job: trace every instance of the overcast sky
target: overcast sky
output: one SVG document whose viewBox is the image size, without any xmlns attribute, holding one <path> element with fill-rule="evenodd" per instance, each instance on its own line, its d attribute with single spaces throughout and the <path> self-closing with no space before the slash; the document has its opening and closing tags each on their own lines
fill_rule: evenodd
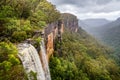
<svg viewBox="0 0 120 80">
<path fill-rule="evenodd" d="M 120 0 L 47 0 L 50 2 L 54 4 L 60 12 L 64 13 L 65 12 L 74 14 L 80 19 L 95 18 L 105 18 L 110 20 L 114 20 L 119 17 L 120 17 Z"/>
</svg>

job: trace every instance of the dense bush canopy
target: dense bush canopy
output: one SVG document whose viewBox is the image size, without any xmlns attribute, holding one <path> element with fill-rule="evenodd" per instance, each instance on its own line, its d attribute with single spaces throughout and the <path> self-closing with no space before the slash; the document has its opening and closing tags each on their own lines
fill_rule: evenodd
<svg viewBox="0 0 120 80">
<path fill-rule="evenodd" d="M 62 49 L 62 53 L 58 53 L 59 47 L 60 45 L 57 41 L 55 47 L 57 48 L 55 52 L 54 51 L 54 56 L 51 58 L 50 63 L 50 68 L 52 79 L 53 80 L 119 80 L 120 78 L 120 70 L 118 66 L 115 62 L 114 60 L 113 60 L 107 55 L 111 53 L 111 52 L 108 48 L 103 45 L 102 45 L 99 43 L 93 38 L 89 35 L 83 30 L 79 28 L 78 33 L 72 32 L 68 30 L 65 31 L 62 38 L 62 46 L 61 44 Z"/>
</svg>

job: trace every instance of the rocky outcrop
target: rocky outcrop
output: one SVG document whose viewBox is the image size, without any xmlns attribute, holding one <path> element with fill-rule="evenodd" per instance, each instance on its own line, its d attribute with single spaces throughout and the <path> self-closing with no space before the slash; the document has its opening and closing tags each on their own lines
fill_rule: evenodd
<svg viewBox="0 0 120 80">
<path fill-rule="evenodd" d="M 78 27 L 78 21 L 77 17 L 73 15 L 68 13 L 65 13 L 61 15 L 62 20 L 60 20 L 58 21 L 47 25 L 42 33 L 42 37 L 44 38 L 45 43 L 46 53 L 48 61 L 49 61 L 50 56 L 53 54 L 55 42 L 55 39 L 58 38 L 57 41 L 58 39 L 60 43 L 62 39 L 62 34 L 64 31 L 64 26 L 74 32 L 77 32 L 78 30 L 79 25 Z"/>
<path fill-rule="evenodd" d="M 61 14 L 61 16 L 62 20 L 63 18 L 63 22 L 64 26 L 74 32 L 77 32 L 78 30 L 78 26 L 79 28 L 78 24 L 78 20 L 76 16 L 72 14 L 68 13 L 65 13 Z"/>
<path fill-rule="evenodd" d="M 57 21 L 59 22 L 55 22 L 51 24 L 49 24 L 44 30 L 45 35 L 44 33 L 44 35 L 46 48 L 47 57 L 48 61 L 49 59 L 52 54 L 54 50 L 54 46 L 55 40 L 56 38 L 61 37 L 62 34 L 64 30 L 63 24 L 61 20 Z"/>
<path fill-rule="evenodd" d="M 54 38 L 53 33 L 50 33 L 47 37 L 46 49 L 47 55 L 47 59 L 49 59 L 49 58 L 52 54 L 54 50 L 54 44 L 53 40 Z"/>
</svg>

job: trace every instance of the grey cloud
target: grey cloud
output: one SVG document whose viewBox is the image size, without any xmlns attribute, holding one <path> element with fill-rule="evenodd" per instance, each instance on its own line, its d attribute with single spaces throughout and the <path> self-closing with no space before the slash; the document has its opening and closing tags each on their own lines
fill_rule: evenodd
<svg viewBox="0 0 120 80">
<path fill-rule="evenodd" d="M 96 3 L 102 5 L 106 4 L 112 1 L 113 0 L 96 0 Z"/>
<path fill-rule="evenodd" d="M 58 5 L 58 6 L 65 5 L 71 5 L 82 6 L 86 6 L 84 5 L 88 4 L 89 0 L 83 0 L 85 1 L 81 0 L 76 0 L 78 1 L 72 0 L 60 0 L 54 1 L 56 0 L 49 0 L 53 2 L 51 3 Z"/>
<path fill-rule="evenodd" d="M 57 6 L 57 9 L 58 7 L 61 12 L 63 9 L 64 13 L 66 9 L 67 11 L 72 7 L 77 9 L 74 10 L 78 9 L 76 10 L 80 10 L 81 13 L 92 12 L 97 12 L 95 13 L 104 12 L 108 12 L 115 11 L 120 9 L 120 5 L 119 7 L 120 3 L 120 0 L 48 0 L 50 1 Z M 70 8 L 66 7 L 66 5 L 70 5 L 71 7 Z"/>
<path fill-rule="evenodd" d="M 103 5 L 108 3 L 112 1 L 115 1 L 113 0 L 47 0 L 50 1 L 57 5 L 63 5 L 67 4 L 76 5 L 81 7 L 88 6 L 94 4 Z"/>
<path fill-rule="evenodd" d="M 97 17 L 102 16 L 104 17 L 107 16 L 106 18 L 109 17 L 111 17 L 111 19 L 116 18 L 119 14 L 115 12 L 119 12 L 120 14 L 120 0 L 47 0 L 53 3 L 55 6 L 56 4 L 57 9 L 62 12 L 68 12 L 84 18 L 89 18 L 93 16 L 93 17 Z M 96 14 L 101 14 L 97 16 L 94 16 Z M 88 14 L 86 13 L 90 13 L 90 15 Z M 112 15 L 110 14 L 113 13 Z M 107 14 L 109 15 L 108 17 Z M 104 16 L 103 15 L 104 14 L 105 14 Z M 112 16 L 113 14 L 113 18 Z M 88 15 L 85 15 L 86 14 Z"/>
</svg>

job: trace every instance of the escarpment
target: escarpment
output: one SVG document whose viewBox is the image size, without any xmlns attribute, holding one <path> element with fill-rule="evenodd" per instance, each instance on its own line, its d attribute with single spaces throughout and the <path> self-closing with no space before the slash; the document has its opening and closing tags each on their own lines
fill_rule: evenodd
<svg viewBox="0 0 120 80">
<path fill-rule="evenodd" d="M 77 16 L 74 15 L 69 13 L 61 13 L 57 10 L 56 6 L 52 4 L 49 0 L 0 0 L 0 80 L 120 80 L 120 67 L 111 56 L 113 52 L 107 47 L 101 44 L 101 43 L 91 36 L 84 30 L 80 27 L 79 28 Z M 120 19 L 118 19 L 118 24 L 120 20 Z M 116 32 L 116 28 L 114 29 L 115 31 L 114 32 Z M 116 33 L 114 36 L 117 35 Z M 117 39 L 118 41 L 118 38 L 114 38 Z M 80 26 L 82 26 L 81 23 Z"/>
<path fill-rule="evenodd" d="M 74 32 L 77 32 L 78 30 L 79 25 L 78 24 L 78 20 L 76 16 L 72 14 L 68 13 L 64 13 L 62 14 L 61 15 L 62 20 L 63 18 L 63 22 L 64 26 Z"/>
<path fill-rule="evenodd" d="M 15 45 L 18 51 L 18 52 L 16 51 L 17 54 L 20 61 L 21 61 L 20 63 L 23 67 L 25 71 L 25 75 L 26 73 L 27 75 L 28 80 L 34 80 L 32 79 L 41 80 L 51 80 L 50 72 L 49 67 L 49 60 L 51 56 L 51 54 L 52 56 L 56 47 L 56 42 L 57 40 L 59 44 L 60 43 L 62 42 L 62 34 L 63 34 L 65 29 L 64 29 L 65 27 L 71 30 L 72 31 L 77 32 L 78 26 L 76 20 L 77 22 L 77 18 L 73 18 L 68 21 L 69 25 L 64 25 L 66 24 L 65 20 L 61 18 L 61 20 L 59 20 L 50 24 L 49 24 L 43 28 L 39 29 L 32 29 L 32 32 L 29 33 L 33 33 L 27 37 L 25 35 L 25 38 L 23 37 L 24 35 L 22 32 L 21 34 L 22 30 L 20 31 L 18 31 L 17 37 L 15 37 L 13 37 L 17 40 L 13 41 L 14 42 L 18 40 L 20 39 L 18 37 L 23 38 L 25 39 L 20 40 L 16 45 Z M 62 52 L 61 43 L 58 51 L 59 53 Z M 15 32 L 14 36 L 16 34 Z M 25 33 L 26 34 L 27 30 Z M 72 15 L 71 16 L 72 18 Z M 12 38 L 11 39 L 12 41 Z"/>
<path fill-rule="evenodd" d="M 77 17 L 71 14 L 66 13 L 62 13 L 64 14 L 61 14 L 61 20 L 55 22 L 47 25 L 44 30 L 44 37 L 46 48 L 47 57 L 48 61 L 49 59 L 52 54 L 54 50 L 54 47 L 56 38 L 59 38 L 56 40 L 58 40 L 62 38 L 62 33 L 64 33 L 64 28 L 67 28 L 74 32 L 77 32 L 78 30 L 79 24 L 78 26 L 78 21 Z"/>
<path fill-rule="evenodd" d="M 63 24 L 61 20 L 58 21 L 51 24 L 47 24 L 49 25 L 44 29 L 44 36 L 46 48 L 47 57 L 48 61 L 49 59 L 52 54 L 54 50 L 54 46 L 55 40 L 56 38 L 61 37 L 62 34 L 64 30 Z"/>
<path fill-rule="evenodd" d="M 63 14 L 61 14 L 61 20 L 55 22 L 47 25 L 45 29 L 44 30 L 44 37 L 46 49 L 47 56 L 48 62 L 51 55 L 52 55 L 54 51 L 54 47 L 56 38 L 58 38 L 56 39 L 60 41 L 61 38 L 62 40 L 62 33 L 64 33 L 64 28 L 68 28 L 69 29 L 73 32 L 77 32 L 79 27 L 78 22 L 78 21 L 77 17 L 71 14 L 65 13 Z"/>
</svg>

